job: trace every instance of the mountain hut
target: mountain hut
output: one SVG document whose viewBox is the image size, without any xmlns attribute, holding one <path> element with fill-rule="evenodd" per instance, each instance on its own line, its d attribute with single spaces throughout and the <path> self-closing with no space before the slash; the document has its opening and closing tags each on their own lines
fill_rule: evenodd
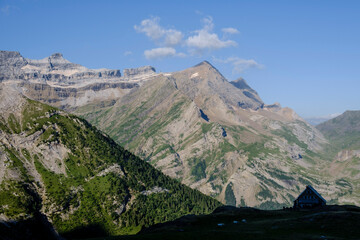
<svg viewBox="0 0 360 240">
<path fill-rule="evenodd" d="M 306 188 L 299 196 L 294 202 L 294 208 L 298 208 L 296 209 L 303 208 L 314 208 L 324 206 L 326 205 L 326 200 L 310 185 L 309 184 Z"/>
</svg>

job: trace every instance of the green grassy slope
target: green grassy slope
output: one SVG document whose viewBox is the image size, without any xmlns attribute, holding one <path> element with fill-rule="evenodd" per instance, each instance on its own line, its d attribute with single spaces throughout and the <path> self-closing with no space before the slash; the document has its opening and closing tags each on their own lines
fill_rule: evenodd
<svg viewBox="0 0 360 240">
<path fill-rule="evenodd" d="M 332 149 L 330 149 L 333 154 L 341 150 L 346 149 L 355 150 L 360 149 L 360 111 L 347 111 L 339 116 L 318 125 L 315 127 L 319 130 L 330 140 Z"/>
<path fill-rule="evenodd" d="M 344 199 L 340 202 L 347 203 L 352 203 L 346 197 L 346 195 L 351 195 L 359 199 L 360 193 L 360 160 L 359 156 L 360 146 L 360 111 L 347 111 L 335 118 L 329 120 L 316 126 L 330 142 L 324 152 L 324 157 L 332 161 L 329 168 L 327 170 L 336 179 L 335 184 L 343 189 L 343 193 L 338 196 L 338 199 Z"/>
<path fill-rule="evenodd" d="M 125 150 L 108 137 L 84 120 L 35 101 L 27 100 L 21 113 L 16 115 L 12 114 L 6 119 L 0 119 L 1 133 L 2 139 L 0 143 L 1 151 L 6 155 L 7 173 L 0 185 L 0 214 L 4 214 L 7 218 L 20 221 L 30 218 L 40 212 L 47 216 L 59 233 L 67 237 L 83 237 L 87 234 L 94 236 L 111 235 L 135 233 L 145 226 L 175 219 L 186 214 L 198 214 L 209 213 L 221 203 L 166 176 L 144 161 Z M 65 169 L 65 173 L 55 173 L 48 163 L 49 156 L 43 155 L 41 151 L 34 151 L 45 147 L 55 148 L 63 147 L 67 150 L 66 159 L 56 159 L 57 167 Z M 27 145 L 13 145 L 8 143 L 13 139 L 23 139 L 31 137 L 35 138 Z M 146 195 L 144 191 L 151 190 L 158 186 L 162 191 Z"/>
</svg>

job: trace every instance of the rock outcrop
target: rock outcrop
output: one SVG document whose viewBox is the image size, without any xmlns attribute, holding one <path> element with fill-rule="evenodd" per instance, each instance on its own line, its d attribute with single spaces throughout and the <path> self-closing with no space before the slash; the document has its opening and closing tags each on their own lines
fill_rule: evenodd
<svg viewBox="0 0 360 240">
<path fill-rule="evenodd" d="M 226 104 L 228 109 L 233 109 L 240 107 L 245 109 L 248 108 L 256 110 L 262 107 L 263 103 L 259 96 L 256 94 L 252 94 L 246 89 L 240 89 L 235 87 L 225 79 L 219 71 L 207 61 L 205 61 L 191 68 L 182 71 L 176 72 L 171 75 L 176 84 L 177 88 L 183 92 L 193 100 L 198 102 L 203 101 L 206 99 L 213 99 L 213 104 L 222 103 Z M 220 102 L 214 98 L 221 99 Z"/>
<path fill-rule="evenodd" d="M 28 64 L 28 63 L 25 58 L 22 57 L 19 52 L 11 51 L 0 51 L 0 82 L 4 80 L 11 79 L 21 78 L 22 74 L 22 72 L 21 68 L 26 65 Z"/>
<path fill-rule="evenodd" d="M 129 78 L 140 75 L 152 74 L 156 72 L 155 68 L 154 68 L 150 66 L 142 66 L 144 67 L 135 68 L 125 69 L 123 70 L 124 76 L 125 78 Z"/>
<path fill-rule="evenodd" d="M 120 70 L 102 69 L 89 69 L 83 66 L 71 62 L 65 59 L 61 53 L 55 53 L 48 57 L 38 60 L 23 58 L 19 52 L 4 51 L 0 51 L 0 82 L 5 82 L 16 84 L 25 95 L 33 99 L 41 101 L 66 110 L 70 110 L 83 105 L 105 101 L 107 105 L 116 99 L 118 99 L 135 87 L 139 87 L 139 85 L 150 77 L 156 76 L 155 69 L 149 66 L 142 67 L 134 69 L 126 69 L 126 78 L 122 77 Z"/>
<path fill-rule="evenodd" d="M 55 82 L 65 84 L 71 84 L 72 82 L 87 79 L 116 79 L 121 77 L 121 73 L 120 70 L 99 69 L 89 69 L 81 65 L 72 63 L 64 58 L 61 53 L 57 53 L 53 54 L 49 57 L 40 60 L 26 59 L 21 56 L 19 52 L 1 51 L 0 54 L 0 66 L 1 72 L 0 77 L 0 81 L 9 80 L 36 80 L 44 82 Z"/>
</svg>

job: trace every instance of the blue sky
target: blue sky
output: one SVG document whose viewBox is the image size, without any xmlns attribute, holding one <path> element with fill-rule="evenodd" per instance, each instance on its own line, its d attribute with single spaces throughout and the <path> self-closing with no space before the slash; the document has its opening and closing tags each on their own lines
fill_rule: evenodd
<svg viewBox="0 0 360 240">
<path fill-rule="evenodd" d="M 92 68 L 115 68 L 120 69 L 150 65 L 163 72 L 182 70 L 205 60 L 211 62 L 227 79 L 232 80 L 242 77 L 257 91 L 266 104 L 277 102 L 292 108 L 302 117 L 320 116 L 352 110 L 360 109 L 360 1 L 225 1 L 168 1 L 64 1 L 0 0 L 0 49 L 18 51 L 26 58 L 38 59 L 46 57 L 56 52 L 60 52 L 70 61 Z"/>
</svg>

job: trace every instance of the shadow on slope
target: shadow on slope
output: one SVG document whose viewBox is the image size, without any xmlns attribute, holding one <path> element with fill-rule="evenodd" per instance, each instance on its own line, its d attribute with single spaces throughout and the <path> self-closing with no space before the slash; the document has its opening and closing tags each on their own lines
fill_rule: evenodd
<svg viewBox="0 0 360 240">
<path fill-rule="evenodd" d="M 46 217 L 40 214 L 36 214 L 33 218 L 25 220 L 19 221 L 0 221 L 0 240 L 31 240 L 35 239 L 40 240 L 44 239 L 51 240 L 58 240 L 62 239 L 56 232 L 48 221 Z"/>
<path fill-rule="evenodd" d="M 179 239 L 262 239 L 360 239 L 360 208 L 355 206 L 344 206 L 332 205 L 320 209 L 306 210 L 291 210 L 293 209 L 267 211 L 250 208 L 239 208 L 227 206 L 217 208 L 212 214 L 195 216 L 196 215 L 188 215 L 167 223 L 157 224 L 142 230 L 138 235 L 112 238 L 110 239 L 170 239 L 174 240 Z"/>
<path fill-rule="evenodd" d="M 78 227 L 75 229 L 66 233 L 62 234 L 63 237 L 67 239 L 84 239 L 89 238 L 100 237 L 109 236 L 109 234 L 104 227 L 100 224 L 90 224 L 92 225 L 81 226 L 83 227 Z"/>
</svg>

